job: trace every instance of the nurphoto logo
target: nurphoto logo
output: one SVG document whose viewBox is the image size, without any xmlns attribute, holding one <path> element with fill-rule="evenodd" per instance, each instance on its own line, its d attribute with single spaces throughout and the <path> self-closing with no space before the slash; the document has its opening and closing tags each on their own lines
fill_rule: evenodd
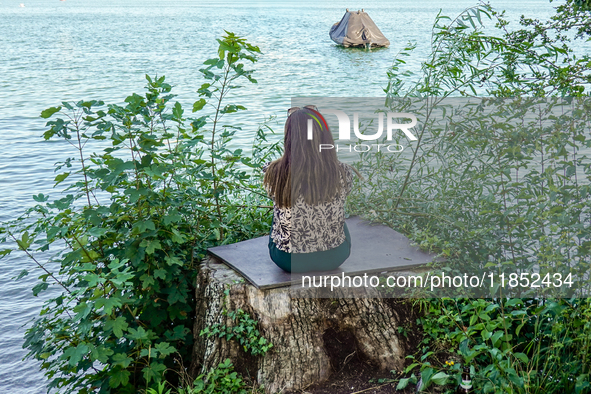
<svg viewBox="0 0 591 394">
<path fill-rule="evenodd" d="M 409 130 L 417 124 L 417 119 L 415 115 L 411 113 L 404 113 L 388 112 L 386 116 L 386 140 L 392 141 L 393 137 L 393 132 L 396 130 L 402 131 L 410 141 L 416 141 L 417 137 Z M 401 152 L 405 148 L 399 144 L 366 144 L 362 143 L 357 145 L 319 144 L 319 150 L 337 149 L 337 152 L 345 150 L 359 152 L 367 152 L 372 150 L 374 145 L 377 151 L 383 150 L 390 152 Z M 384 129 L 384 112 L 378 112 L 378 131 L 374 134 L 362 134 L 359 129 L 359 112 L 353 113 L 353 132 L 358 139 L 364 141 L 376 141 L 382 137 Z M 338 140 L 351 140 L 351 123 L 350 118 L 344 111 L 333 109 L 323 109 L 323 114 L 332 114 L 337 116 L 339 129 Z M 312 140 L 313 119 L 318 123 L 321 128 L 322 126 L 321 120 L 315 116 L 307 121 L 308 132 L 307 134 L 308 140 Z M 411 122 L 400 122 L 409 118 Z"/>
</svg>

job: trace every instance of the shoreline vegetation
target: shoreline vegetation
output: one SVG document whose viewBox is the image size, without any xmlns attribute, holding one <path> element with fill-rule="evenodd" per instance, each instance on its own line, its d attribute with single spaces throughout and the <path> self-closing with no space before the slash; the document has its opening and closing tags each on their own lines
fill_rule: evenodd
<svg viewBox="0 0 591 394">
<path fill-rule="evenodd" d="M 165 77 L 147 77 L 146 92 L 128 96 L 123 105 L 84 100 L 45 109 L 40 115 L 48 121 L 44 139 L 65 139 L 76 156 L 56 165 L 55 186 L 64 187 L 64 197 L 50 202 L 44 193 L 33 197 L 38 204 L 13 221 L 0 224 L 0 258 L 17 251 L 30 260 L 41 274 L 32 291 L 36 297 L 51 286 L 61 288 L 59 296 L 47 300 L 37 320 L 26 330 L 24 346 L 46 374 L 49 391 L 89 393 L 242 393 L 262 391 L 261 385 L 236 371 L 230 360 L 197 377 L 188 376 L 193 339 L 199 335 L 218 335 L 241 344 L 247 357 L 262 357 L 275 350 L 258 329 L 257 320 L 246 311 L 226 311 L 232 326 L 218 325 L 194 334 L 196 270 L 207 248 L 267 234 L 271 223 L 270 204 L 256 170 L 281 153 L 281 145 L 266 140 L 271 129 L 263 123 L 254 137 L 251 157 L 226 147 L 240 128 L 231 123 L 231 114 L 246 109 L 241 104 L 227 104 L 240 83 L 256 83 L 252 66 L 260 55 L 259 48 L 230 32 L 219 39 L 218 56 L 205 61 L 201 72 L 205 81 L 189 115 L 177 101 Z M 547 128 L 530 124 L 494 123 L 488 114 L 472 112 L 477 122 L 468 129 L 460 125 L 450 132 L 436 131 L 423 122 L 409 157 L 377 152 L 361 156 L 356 166 L 366 178 L 350 196 L 346 211 L 390 226 L 446 260 L 440 267 L 451 273 L 475 269 L 509 272 L 574 273 L 582 290 L 591 258 L 591 167 L 589 157 L 591 57 L 574 55 L 572 47 L 591 38 L 590 1 L 568 0 L 557 5 L 555 15 L 545 22 L 524 17 L 516 28 L 509 27 L 503 15 L 485 3 L 469 8 L 454 19 L 438 14 L 434 22 L 431 55 L 423 61 L 420 76 L 404 70 L 405 58 L 412 55 L 412 42 L 393 61 L 384 91 L 391 106 L 430 103 L 416 110 L 427 114 L 443 100 L 455 97 L 488 97 L 498 111 L 518 116 L 543 102 L 551 109 L 567 100 L 574 112 L 559 127 Z M 490 298 L 436 298 L 428 292 L 408 294 L 408 301 L 417 312 L 416 322 L 400 331 L 420 330 L 415 353 L 408 356 L 405 369 L 376 381 L 376 389 L 433 392 L 455 392 L 464 367 L 468 366 L 476 393 L 591 393 L 591 302 L 585 296 L 558 298 L 548 288 L 541 292 L 526 291 L 493 294 Z M 88 152 L 85 144 L 93 139 L 110 145 L 101 152 Z M 49 251 L 55 271 L 36 256 Z M 198 116 L 209 105 L 214 114 Z M 24 269 L 17 279 L 30 274 Z"/>
</svg>

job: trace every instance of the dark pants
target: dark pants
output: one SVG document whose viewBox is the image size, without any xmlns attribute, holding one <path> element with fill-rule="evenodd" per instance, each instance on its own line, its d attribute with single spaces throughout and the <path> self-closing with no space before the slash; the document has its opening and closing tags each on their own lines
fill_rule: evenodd
<svg viewBox="0 0 591 394">
<path fill-rule="evenodd" d="M 349 257 L 351 248 L 351 237 L 346 223 L 344 223 L 344 230 L 346 238 L 344 242 L 335 248 L 323 251 L 308 253 L 289 253 L 279 250 L 273 241 L 270 233 L 268 248 L 269 246 L 270 256 L 273 262 L 285 271 L 290 272 L 328 271 L 336 269 Z"/>
</svg>

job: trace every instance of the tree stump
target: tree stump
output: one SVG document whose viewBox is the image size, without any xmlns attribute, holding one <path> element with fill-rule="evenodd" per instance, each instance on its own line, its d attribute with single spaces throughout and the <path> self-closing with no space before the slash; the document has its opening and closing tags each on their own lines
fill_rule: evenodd
<svg viewBox="0 0 591 394">
<path fill-rule="evenodd" d="M 196 320 L 194 328 L 195 341 L 191 373 L 193 377 L 215 367 L 227 358 L 231 359 L 238 371 L 264 385 L 266 393 L 272 393 L 302 389 L 314 384 L 325 382 L 344 360 L 354 354 L 377 369 L 386 371 L 403 369 L 406 354 L 410 354 L 411 345 L 398 328 L 412 319 L 412 308 L 408 302 L 386 298 L 337 298 L 339 294 L 332 294 L 333 298 L 313 298 L 307 293 L 307 298 L 293 298 L 289 288 L 259 289 L 247 282 L 238 274 L 213 256 L 209 256 L 201 263 L 196 290 Z M 274 345 L 264 356 L 253 357 L 244 352 L 236 341 L 216 337 L 199 336 L 200 331 L 217 323 L 232 326 L 232 320 L 223 312 L 224 306 L 230 310 L 242 309 L 258 321 L 258 328 L 262 336 Z M 229 287 L 229 297 L 224 293 Z"/>
</svg>

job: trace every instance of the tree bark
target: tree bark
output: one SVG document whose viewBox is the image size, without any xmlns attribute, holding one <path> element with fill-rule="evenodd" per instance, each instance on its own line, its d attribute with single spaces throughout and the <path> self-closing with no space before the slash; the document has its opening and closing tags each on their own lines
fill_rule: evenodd
<svg viewBox="0 0 591 394">
<path fill-rule="evenodd" d="M 215 367 L 227 358 L 231 359 L 238 371 L 264 385 L 266 393 L 303 389 L 313 384 L 324 382 L 354 354 L 379 370 L 401 370 L 413 344 L 400 333 L 399 327 L 413 319 L 411 303 L 385 298 L 367 298 L 367 294 L 362 298 L 335 298 L 338 294 L 332 294 L 333 298 L 316 298 L 308 293 L 306 298 L 293 298 L 289 288 L 260 290 L 246 281 L 237 273 L 213 257 L 207 257 L 201 265 L 196 288 L 196 320 L 194 328 L 195 339 L 193 361 L 190 372 L 193 377 Z M 230 318 L 223 313 L 224 305 L 230 310 L 242 309 L 258 321 L 260 334 L 274 345 L 264 356 L 256 357 L 246 354 L 234 340 L 227 341 L 223 338 L 200 336 L 201 330 L 217 323 L 232 326 Z M 229 288 L 229 297 L 225 297 L 224 291 Z M 323 295 L 319 289 L 317 295 Z"/>
</svg>

